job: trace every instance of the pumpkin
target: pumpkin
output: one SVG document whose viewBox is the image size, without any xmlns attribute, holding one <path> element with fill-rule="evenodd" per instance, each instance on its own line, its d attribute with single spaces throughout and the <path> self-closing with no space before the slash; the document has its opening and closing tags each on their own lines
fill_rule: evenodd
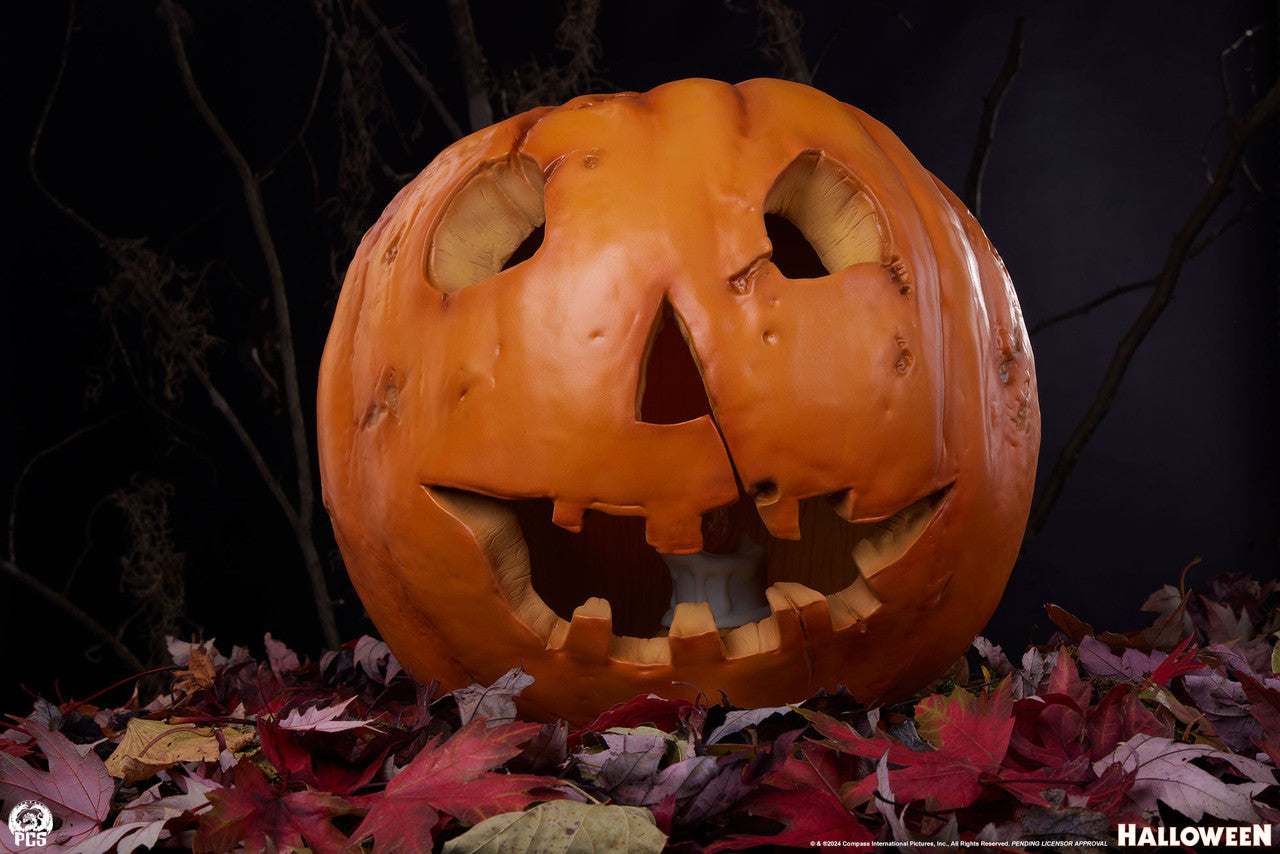
<svg viewBox="0 0 1280 854">
<path fill-rule="evenodd" d="M 1005 267 L 973 218 L 882 124 L 813 88 L 765 78 L 737 84 L 685 79 L 646 92 L 587 96 L 511 118 L 454 143 L 399 193 L 361 243 L 347 274 L 322 360 L 317 401 L 323 496 L 351 579 L 367 611 L 401 664 L 420 680 L 438 679 L 446 689 L 490 681 L 518 665 L 536 679 L 519 699 L 524 715 L 580 722 L 637 694 L 725 696 L 743 707 L 784 703 L 843 685 L 867 704 L 907 696 L 956 662 L 995 609 L 1017 554 L 1030 503 L 1040 433 L 1034 367 L 1023 319 Z"/>
</svg>

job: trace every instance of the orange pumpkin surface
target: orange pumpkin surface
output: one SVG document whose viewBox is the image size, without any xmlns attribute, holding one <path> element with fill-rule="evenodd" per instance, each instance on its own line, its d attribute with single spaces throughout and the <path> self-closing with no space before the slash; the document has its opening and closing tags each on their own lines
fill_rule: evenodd
<svg viewBox="0 0 1280 854">
<path fill-rule="evenodd" d="M 643 93 L 588 96 L 514 117 L 456 142 L 398 194 L 360 245 L 346 278 L 321 365 L 318 418 L 324 499 L 354 586 L 385 640 L 413 676 L 455 688 L 522 665 L 536 680 L 521 698 L 524 714 L 581 721 L 638 693 L 719 696 L 743 706 L 779 704 L 843 685 L 868 704 L 907 696 L 954 663 L 994 611 L 1018 551 L 1031 497 L 1040 432 L 1034 366 L 1020 309 L 1004 266 L 974 219 L 882 124 L 816 90 L 789 82 L 684 80 Z M 691 582 L 667 565 L 716 563 L 725 552 L 760 576 Z"/>
</svg>

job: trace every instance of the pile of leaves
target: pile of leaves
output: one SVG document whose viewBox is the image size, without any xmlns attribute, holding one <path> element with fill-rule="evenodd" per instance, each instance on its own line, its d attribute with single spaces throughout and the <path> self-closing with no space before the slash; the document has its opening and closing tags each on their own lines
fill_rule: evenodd
<svg viewBox="0 0 1280 854">
<path fill-rule="evenodd" d="M 819 843 L 971 843 L 1011 850 L 1053 842 L 1084 846 L 1114 843 L 1117 822 L 1142 827 L 1280 823 L 1280 656 L 1273 645 L 1280 614 L 1272 601 L 1280 585 L 1227 575 L 1192 593 L 1166 586 L 1143 606 L 1158 615 L 1150 628 L 1124 634 L 1100 632 L 1061 609 L 1048 606 L 1060 631 L 1049 645 L 1028 649 L 1016 665 L 982 637 L 974 643 L 975 678 L 893 707 L 865 709 L 844 692 L 819 695 L 800 705 L 755 709 L 642 695 L 609 710 L 583 729 L 518 721 L 514 699 L 532 678 L 516 669 L 495 683 L 445 694 L 407 678 L 383 643 L 368 636 L 307 662 L 268 634 L 262 662 L 240 646 L 224 657 L 213 644 L 172 641 L 172 691 L 143 706 L 136 694 L 121 708 L 37 700 L 31 713 L 0 732 L 0 792 L 5 814 L 20 801 L 39 800 L 58 817 L 48 849 L 90 854 L 170 847 L 197 851 L 659 851 L 716 852 Z M 12 837 L 0 831 L 0 849 L 11 850 Z"/>
</svg>

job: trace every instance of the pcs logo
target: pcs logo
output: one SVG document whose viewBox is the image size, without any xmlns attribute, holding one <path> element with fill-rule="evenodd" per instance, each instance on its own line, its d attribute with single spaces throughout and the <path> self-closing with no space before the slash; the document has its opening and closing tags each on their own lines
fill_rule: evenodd
<svg viewBox="0 0 1280 854">
<path fill-rule="evenodd" d="M 49 833 L 53 830 L 53 817 L 49 808 L 39 801 L 25 801 L 17 804 L 10 812 L 8 818 L 8 828 L 12 835 L 14 845 L 18 847 L 32 846 L 41 847 L 47 845 Z"/>
</svg>

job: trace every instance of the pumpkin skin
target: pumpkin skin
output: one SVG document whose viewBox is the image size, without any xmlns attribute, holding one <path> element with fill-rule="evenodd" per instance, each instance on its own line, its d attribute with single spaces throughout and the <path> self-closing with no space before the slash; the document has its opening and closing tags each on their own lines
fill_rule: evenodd
<svg viewBox="0 0 1280 854">
<path fill-rule="evenodd" d="M 363 240 L 349 269 L 322 360 L 317 406 L 323 497 L 354 586 L 386 642 L 408 672 L 449 689 L 492 680 L 521 664 L 536 680 L 519 698 L 523 715 L 581 723 L 637 694 L 726 696 L 740 706 L 776 705 L 844 685 L 865 704 L 896 700 L 927 684 L 961 656 L 997 606 L 1019 548 L 1032 493 L 1040 427 L 1033 358 L 1008 272 L 974 219 L 884 126 L 851 107 L 800 84 L 762 79 L 737 84 L 685 79 L 641 94 L 590 96 L 513 117 L 453 144 L 398 194 Z M 707 604 L 678 604 L 668 637 L 630 605 L 668 595 L 657 553 L 688 554 L 703 549 L 704 516 L 725 512 L 768 552 L 766 597 L 772 616 L 737 628 L 718 627 Z M 658 340 L 686 345 L 700 383 L 689 417 L 649 418 L 644 412 Z M 795 222 L 824 265 L 814 276 L 786 275 L 775 262 L 766 211 Z M 507 262 L 512 252 L 540 225 L 543 241 L 526 261 Z M 595 525 L 595 553 L 569 559 Z M 559 590 L 561 569 L 577 581 Z"/>
</svg>

